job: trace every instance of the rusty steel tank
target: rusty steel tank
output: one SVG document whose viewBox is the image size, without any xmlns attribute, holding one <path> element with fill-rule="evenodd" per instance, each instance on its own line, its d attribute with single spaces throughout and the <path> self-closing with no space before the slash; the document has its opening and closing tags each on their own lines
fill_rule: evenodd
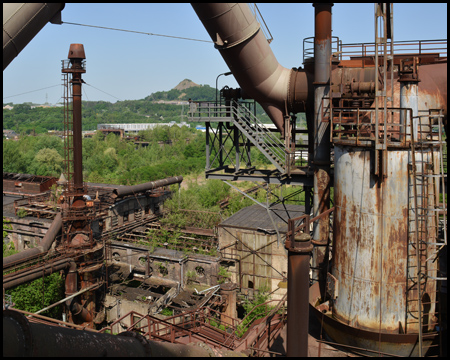
<svg viewBox="0 0 450 360">
<path fill-rule="evenodd" d="M 417 315 L 417 290 L 410 291 L 411 279 L 416 276 L 417 263 L 415 259 L 415 251 L 412 245 L 414 230 L 413 178 L 409 173 L 412 151 L 389 149 L 386 158 L 388 172 L 384 178 L 374 175 L 374 151 L 369 147 L 351 147 L 335 143 L 334 202 L 334 233 L 333 256 L 331 271 L 334 285 L 333 289 L 334 297 L 322 312 L 328 312 L 328 325 L 323 325 L 327 333 L 335 341 L 374 351 L 378 349 L 389 354 L 418 356 L 417 339 L 418 328 Z M 435 322 L 437 284 L 435 280 L 428 278 L 422 293 L 422 300 L 428 302 L 423 308 L 424 332 L 433 330 Z M 418 171 L 422 171 L 421 164 L 434 162 L 434 167 L 438 169 L 439 153 L 432 150 L 415 153 Z M 421 265 L 430 277 L 436 277 L 437 269 L 437 262 L 432 259 L 422 260 Z M 423 184 L 416 184 L 420 194 Z M 429 345 L 432 339 L 424 341 L 424 346 Z M 428 189 L 430 193 L 436 194 L 435 189 Z M 430 238 L 437 238 L 435 234 L 429 234 Z M 379 343 L 382 334 L 383 344 Z M 433 208 L 436 204 L 427 204 Z M 367 337 L 362 336 L 366 332 Z M 355 333 L 353 338 L 351 332 Z"/>
<path fill-rule="evenodd" d="M 335 207 L 334 230 L 334 259 L 332 267 L 332 273 L 339 283 L 339 295 L 333 306 L 333 314 L 337 319 L 350 325 L 364 329 L 379 329 L 384 332 L 399 332 L 399 326 L 409 332 L 418 332 L 417 324 L 407 326 L 406 301 L 408 268 L 412 266 L 408 262 L 408 237 L 414 230 L 409 220 L 412 216 L 409 209 L 413 208 L 412 177 L 409 173 L 410 151 L 402 151 L 392 150 L 387 152 L 388 172 L 387 177 L 382 181 L 376 177 L 371 169 L 373 165 L 373 153 L 370 149 L 361 147 L 352 148 L 344 146 L 335 145 Z M 427 161 L 433 155 L 428 151 L 423 154 L 423 160 Z M 436 270 L 436 262 L 428 264 L 429 268 Z M 422 154 L 416 153 L 417 162 L 422 161 Z M 433 297 L 435 290 L 428 288 L 428 293 Z M 434 161 L 438 161 L 438 154 L 434 153 Z"/>
</svg>

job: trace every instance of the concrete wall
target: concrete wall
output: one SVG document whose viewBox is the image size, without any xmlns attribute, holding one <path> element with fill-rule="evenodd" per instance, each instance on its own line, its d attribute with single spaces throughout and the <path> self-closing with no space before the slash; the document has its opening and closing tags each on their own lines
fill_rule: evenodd
<svg viewBox="0 0 450 360">
<path fill-rule="evenodd" d="M 108 230 L 113 227 L 137 220 L 145 216 L 146 215 L 159 214 L 161 209 L 161 203 L 170 196 L 168 192 L 162 192 L 161 196 L 155 197 L 143 196 L 137 197 L 131 197 L 121 200 L 108 209 L 108 215 L 105 220 L 103 231 Z"/>
<path fill-rule="evenodd" d="M 184 285 L 188 279 L 188 270 L 191 274 L 195 274 L 194 282 L 199 284 L 212 286 L 217 284 L 217 276 L 220 258 L 203 255 L 192 255 L 186 256 L 182 251 L 169 250 L 158 248 L 151 252 L 147 246 L 134 244 L 132 247 L 127 247 L 127 244 L 117 241 L 113 241 L 108 248 L 108 258 L 112 260 L 112 263 L 118 263 L 131 265 L 137 273 L 145 274 L 147 266 L 147 255 L 148 257 L 151 276 L 178 282 Z"/>
<path fill-rule="evenodd" d="M 8 237 L 14 244 L 15 250 L 21 251 L 38 246 L 41 242 L 52 222 L 52 220 L 44 219 L 27 218 L 9 218 L 10 222 L 9 225 L 12 226 L 12 231 L 8 231 Z"/>
<path fill-rule="evenodd" d="M 188 279 L 188 271 L 191 274 L 195 274 L 194 282 L 199 284 L 213 286 L 218 284 L 218 280 L 217 276 L 219 265 L 220 257 L 213 257 L 205 255 L 189 255 L 189 256 L 184 266 L 184 283 L 186 283 Z"/>
</svg>

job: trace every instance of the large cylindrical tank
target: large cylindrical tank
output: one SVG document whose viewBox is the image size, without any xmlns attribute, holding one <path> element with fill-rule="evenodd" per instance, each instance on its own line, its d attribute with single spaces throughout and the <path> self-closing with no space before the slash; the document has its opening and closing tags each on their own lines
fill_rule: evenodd
<svg viewBox="0 0 450 360">
<path fill-rule="evenodd" d="M 366 147 L 353 147 L 335 144 L 334 235 L 332 274 L 338 280 L 338 293 L 332 309 L 333 317 L 346 324 L 360 329 L 386 333 L 400 333 L 405 330 L 409 333 L 418 333 L 417 321 L 412 321 L 412 314 L 417 316 L 417 294 L 407 290 L 411 283 L 407 275 L 415 276 L 415 250 L 408 242 L 415 242 L 411 233 L 414 219 L 413 194 L 413 180 L 409 173 L 412 152 L 406 149 L 387 150 L 387 177 L 382 180 L 374 174 L 374 149 Z M 424 291 L 433 303 L 435 302 L 436 283 L 428 280 Z M 435 274 L 437 262 L 423 262 L 429 275 Z M 423 157 L 426 161 L 432 155 L 429 149 Z M 416 153 L 417 164 L 422 160 L 422 154 Z M 430 314 L 434 312 L 434 303 L 431 308 L 425 308 Z M 431 316 L 424 316 L 425 322 L 431 323 Z"/>
</svg>

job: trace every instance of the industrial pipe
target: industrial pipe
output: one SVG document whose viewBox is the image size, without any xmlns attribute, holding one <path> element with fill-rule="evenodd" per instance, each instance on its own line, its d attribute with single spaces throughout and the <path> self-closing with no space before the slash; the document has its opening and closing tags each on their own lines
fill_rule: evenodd
<svg viewBox="0 0 450 360">
<path fill-rule="evenodd" d="M 309 262 L 310 258 L 310 254 L 313 248 L 310 235 L 305 233 L 295 236 L 294 240 L 287 239 L 285 243 L 285 247 L 288 251 L 288 265 L 287 316 L 287 357 L 308 357 L 308 335 L 309 313 L 309 273 L 310 267 Z"/>
<path fill-rule="evenodd" d="M 59 212 L 55 217 L 50 227 L 41 242 L 41 244 L 34 248 L 28 249 L 16 254 L 3 258 L 3 267 L 6 267 L 10 265 L 15 262 L 23 260 L 29 257 L 35 256 L 41 253 L 48 251 L 53 243 L 62 227 L 62 218 Z"/>
<path fill-rule="evenodd" d="M 61 24 L 60 14 L 66 4 L 63 3 L 3 3 L 3 71 L 10 63 L 48 22 Z"/>
<path fill-rule="evenodd" d="M 200 3 L 191 5 L 207 31 L 231 71 L 247 97 L 255 100 L 260 104 L 284 137 L 285 133 L 284 118 L 289 112 L 296 113 L 304 110 L 305 104 L 311 91 L 309 83 L 313 80 L 301 69 L 286 69 L 278 63 L 254 15 L 247 4 L 227 3 Z"/>
<path fill-rule="evenodd" d="M 313 157 L 314 175 L 313 217 L 315 217 L 323 213 L 329 209 L 330 203 L 330 123 L 322 121 L 326 115 L 330 116 L 329 111 L 329 106 L 331 66 L 331 7 L 334 5 L 330 3 L 314 3 L 315 13 L 314 63 L 314 84 L 315 88 L 314 103 L 314 159 Z M 314 222 L 313 235 L 314 243 L 318 246 L 314 249 L 313 260 L 313 268 L 318 269 L 323 260 L 326 246 L 329 236 L 329 214 Z M 320 278 L 316 269 L 312 278 Z"/>
<path fill-rule="evenodd" d="M 166 343 L 148 340 L 138 333 L 132 332 L 124 332 L 118 335 L 114 335 L 37 323 L 30 323 L 25 316 L 16 311 L 3 310 L 3 357 L 11 356 L 60 357 L 141 357 L 207 357 L 230 356 L 246 356 L 241 353 L 228 350 L 221 350 L 213 349 L 203 343 L 189 345 Z"/>
<path fill-rule="evenodd" d="M 178 176 L 174 177 L 171 177 L 164 179 L 145 183 L 132 186 L 122 186 L 118 188 L 113 190 L 112 196 L 115 198 L 121 197 L 151 190 L 161 187 L 166 186 L 173 184 L 180 183 L 183 181 L 183 176 Z"/>
<path fill-rule="evenodd" d="M 71 298 L 66 301 L 66 304 L 72 314 L 72 316 L 80 318 L 84 322 L 92 322 L 93 318 L 91 313 L 76 300 L 76 298 Z M 66 276 L 65 287 L 65 292 L 66 296 L 69 296 L 77 292 L 78 292 L 78 277 L 77 266 L 75 262 L 71 262 L 68 272 Z"/>
<path fill-rule="evenodd" d="M 68 267 L 73 260 L 74 259 L 69 258 L 45 264 L 41 266 L 27 271 L 19 274 L 14 275 L 10 277 L 3 277 L 3 288 L 8 289 L 42 277 L 47 276 L 53 273 L 64 269 Z"/>
</svg>

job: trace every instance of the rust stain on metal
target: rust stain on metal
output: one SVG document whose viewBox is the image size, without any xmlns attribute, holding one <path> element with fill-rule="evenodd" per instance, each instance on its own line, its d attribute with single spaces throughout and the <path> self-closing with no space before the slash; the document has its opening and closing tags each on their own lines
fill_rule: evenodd
<svg viewBox="0 0 450 360">
<path fill-rule="evenodd" d="M 380 316 L 382 321 L 381 332 L 398 332 L 398 321 L 404 321 L 405 312 L 406 256 L 408 213 L 408 182 L 407 169 L 408 153 L 404 151 L 389 151 L 387 156 L 389 175 L 381 181 L 373 176 L 370 163 L 370 151 L 366 149 L 335 146 L 335 202 L 334 233 L 335 245 L 332 272 L 339 282 L 339 295 L 332 310 L 335 317 L 345 323 L 363 329 L 378 329 Z"/>
</svg>

